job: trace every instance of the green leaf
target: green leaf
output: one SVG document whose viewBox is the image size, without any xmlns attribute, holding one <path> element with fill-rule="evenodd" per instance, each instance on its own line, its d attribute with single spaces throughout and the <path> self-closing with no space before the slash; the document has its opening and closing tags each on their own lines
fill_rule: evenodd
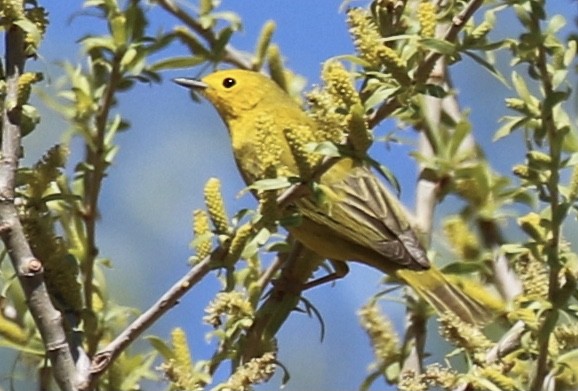
<svg viewBox="0 0 578 391">
<path fill-rule="evenodd" d="M 359 57 L 352 55 L 340 55 L 331 58 L 327 61 L 337 60 L 336 61 L 342 60 L 351 62 L 353 64 L 359 65 L 364 68 L 368 68 L 372 65 L 370 63 L 364 60 Z"/>
<path fill-rule="evenodd" d="M 124 68 L 123 69 L 129 66 L 137 56 L 138 54 L 137 50 L 135 48 L 131 47 L 131 48 L 127 49 L 122 57 L 120 65 Z"/>
<path fill-rule="evenodd" d="M 456 45 L 445 40 L 433 38 L 422 38 L 419 43 L 424 47 L 433 51 L 446 55 L 452 55 L 456 53 Z"/>
<path fill-rule="evenodd" d="M 230 27 L 226 27 L 219 32 L 217 39 L 213 44 L 212 47 L 213 52 L 219 57 L 229 42 L 235 30 Z"/>
<path fill-rule="evenodd" d="M 493 76 L 504 85 L 510 89 L 510 86 L 505 78 L 497 68 L 486 60 L 475 53 L 467 50 L 462 52 L 463 53 L 471 58 L 489 72 Z"/>
<path fill-rule="evenodd" d="M 381 104 L 390 98 L 396 95 L 396 93 L 401 89 L 398 87 L 393 87 L 384 85 L 379 87 L 374 91 L 372 93 L 364 102 L 364 107 L 366 111 L 377 106 Z"/>
<path fill-rule="evenodd" d="M 123 14 L 118 14 L 110 18 L 110 30 L 116 47 L 122 47 L 127 44 L 126 27 L 126 19 Z"/>
<path fill-rule="evenodd" d="M 544 101 L 544 105 L 543 108 L 546 109 L 552 110 L 555 106 L 562 102 L 567 100 L 570 96 L 571 90 L 566 90 L 568 91 L 554 91 L 550 94 L 547 97 Z"/>
<path fill-rule="evenodd" d="M 306 152 L 310 152 L 330 157 L 338 157 L 343 156 L 337 145 L 332 142 L 328 141 L 324 141 L 319 143 L 312 142 L 307 144 L 304 148 Z"/>
<path fill-rule="evenodd" d="M 143 338 L 148 341 L 157 352 L 166 360 L 174 359 L 175 355 L 172 348 L 166 344 L 164 340 L 156 336 L 147 336 Z"/>
<path fill-rule="evenodd" d="M 482 262 L 476 262 L 470 261 L 472 262 L 453 262 L 444 266 L 441 270 L 446 274 L 450 274 L 465 275 L 481 271 L 483 271 L 485 267 Z"/>
<path fill-rule="evenodd" d="M 562 28 L 566 25 L 566 19 L 561 15 L 558 14 L 553 16 L 549 19 L 545 32 L 547 34 L 554 34 L 556 33 Z"/>
<path fill-rule="evenodd" d="M 150 68 L 153 71 L 157 71 L 173 69 L 178 69 L 189 68 L 200 64 L 208 60 L 204 57 L 200 56 L 187 56 L 185 57 L 174 57 L 162 60 L 156 63 L 151 65 Z"/>
<path fill-rule="evenodd" d="M 568 42 L 568 49 L 565 51 L 564 56 L 563 63 L 565 67 L 569 67 L 572 63 L 576 55 L 577 47 L 577 42 L 574 40 L 572 40 Z"/>
<path fill-rule="evenodd" d="M 40 32 L 35 24 L 31 21 L 27 19 L 19 19 L 14 22 L 14 24 L 20 27 L 28 36 L 33 42 L 36 47 L 41 40 L 41 36 Z"/>
<path fill-rule="evenodd" d="M 95 49 L 104 49 L 113 52 L 117 49 L 116 48 L 113 40 L 111 36 L 105 37 L 96 37 L 90 36 L 83 39 L 82 42 L 85 52 L 90 52 Z"/>
<path fill-rule="evenodd" d="M 506 123 L 500 127 L 495 133 L 492 141 L 497 141 L 507 136 L 519 127 L 529 120 L 525 117 L 517 116 L 506 116 L 501 119 L 501 121 Z"/>
<path fill-rule="evenodd" d="M 287 188 L 297 182 L 287 177 L 279 177 L 275 178 L 264 179 L 256 181 L 247 188 L 259 191 L 266 191 L 283 189 Z"/>
<path fill-rule="evenodd" d="M 512 74 L 512 79 L 513 85 L 520 98 L 529 105 L 532 104 L 533 96 L 530 92 L 527 86 L 525 81 L 517 72 L 513 71 Z"/>
<path fill-rule="evenodd" d="M 383 176 L 389 184 L 393 187 L 396 194 L 399 198 L 401 191 L 400 185 L 397 179 L 391 170 L 370 157 L 366 157 L 366 159 L 371 165 L 371 166 L 375 168 L 377 172 Z"/>
</svg>

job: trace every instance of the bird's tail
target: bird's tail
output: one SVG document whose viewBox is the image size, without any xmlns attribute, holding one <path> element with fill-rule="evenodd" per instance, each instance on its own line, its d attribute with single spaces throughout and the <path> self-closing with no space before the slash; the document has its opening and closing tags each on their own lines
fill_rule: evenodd
<svg viewBox="0 0 578 391">
<path fill-rule="evenodd" d="M 480 284 L 472 280 L 448 277 L 438 269 L 433 268 L 423 271 L 417 271 L 402 269 L 397 271 L 397 276 L 409 285 L 416 293 L 430 304 L 439 315 L 449 312 L 455 314 L 463 321 L 471 324 L 482 325 L 494 319 L 505 311 L 504 303 Z"/>
</svg>

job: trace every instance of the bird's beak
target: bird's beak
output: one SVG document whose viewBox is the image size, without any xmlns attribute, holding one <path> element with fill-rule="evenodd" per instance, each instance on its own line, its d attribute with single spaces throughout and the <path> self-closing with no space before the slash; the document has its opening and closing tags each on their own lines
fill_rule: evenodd
<svg viewBox="0 0 578 391">
<path fill-rule="evenodd" d="M 174 82 L 179 85 L 186 88 L 194 90 L 203 90 L 207 88 L 208 86 L 207 84 L 199 80 L 191 78 L 184 78 L 180 77 L 182 78 L 174 78 L 173 81 Z"/>
</svg>

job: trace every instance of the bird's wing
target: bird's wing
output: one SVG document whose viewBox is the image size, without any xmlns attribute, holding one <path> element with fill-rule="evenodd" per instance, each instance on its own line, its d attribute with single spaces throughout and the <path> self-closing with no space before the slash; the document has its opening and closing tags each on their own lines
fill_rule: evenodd
<svg viewBox="0 0 578 391">
<path fill-rule="evenodd" d="M 347 239 L 358 247 L 367 249 L 383 258 L 385 262 L 394 262 L 400 266 L 412 269 L 424 269 L 429 267 L 429 262 L 424 251 L 410 226 L 398 201 L 371 171 L 368 167 L 361 165 L 356 165 L 347 169 L 347 176 L 332 175 L 339 178 L 333 181 L 320 181 L 332 195 L 329 204 L 324 209 L 309 199 L 303 201 L 302 211 L 305 217 L 325 226 L 338 235 Z"/>
</svg>

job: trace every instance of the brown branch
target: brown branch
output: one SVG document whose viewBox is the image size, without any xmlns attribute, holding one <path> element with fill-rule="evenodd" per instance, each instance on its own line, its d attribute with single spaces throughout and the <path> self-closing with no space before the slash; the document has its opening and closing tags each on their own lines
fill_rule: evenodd
<svg viewBox="0 0 578 391">
<path fill-rule="evenodd" d="M 23 72 L 25 56 L 24 51 L 24 32 L 13 23 L 6 32 L 5 46 L 6 72 L 6 95 L 3 112 L 2 127 L 2 139 L 0 163 L 0 234 L 26 298 L 28 307 L 42 338 L 53 369 L 54 378 L 62 391 L 75 391 L 79 381 L 73 358 L 68 344 L 61 314 L 52 304 L 45 284 L 42 264 L 34 255 L 27 240 L 15 206 L 15 178 L 21 151 L 21 107 L 17 104 L 18 83 L 19 77 Z"/>
<path fill-rule="evenodd" d="M 212 270 L 212 260 L 210 255 L 197 264 L 168 290 L 148 309 L 136 319 L 120 334 L 110 343 L 93 357 L 92 364 L 90 371 L 90 380 L 91 386 L 98 378 L 129 345 L 163 315 L 175 306 L 180 298 L 182 297 L 208 273 Z M 81 391 L 90 389 L 90 387 L 81 388 Z"/>
<path fill-rule="evenodd" d="M 459 33 L 463 28 L 467 22 L 472 16 L 482 5 L 485 0 L 471 0 L 461 12 L 452 19 L 452 22 L 443 35 L 441 39 L 451 43 L 455 42 Z M 415 73 L 414 84 L 422 84 L 428 79 L 438 60 L 443 57 L 442 53 L 431 51 L 426 57 L 424 61 L 420 64 Z M 368 119 L 368 123 L 370 128 L 374 127 L 400 107 L 400 103 L 395 97 L 394 99 L 384 102 Z"/>
</svg>

